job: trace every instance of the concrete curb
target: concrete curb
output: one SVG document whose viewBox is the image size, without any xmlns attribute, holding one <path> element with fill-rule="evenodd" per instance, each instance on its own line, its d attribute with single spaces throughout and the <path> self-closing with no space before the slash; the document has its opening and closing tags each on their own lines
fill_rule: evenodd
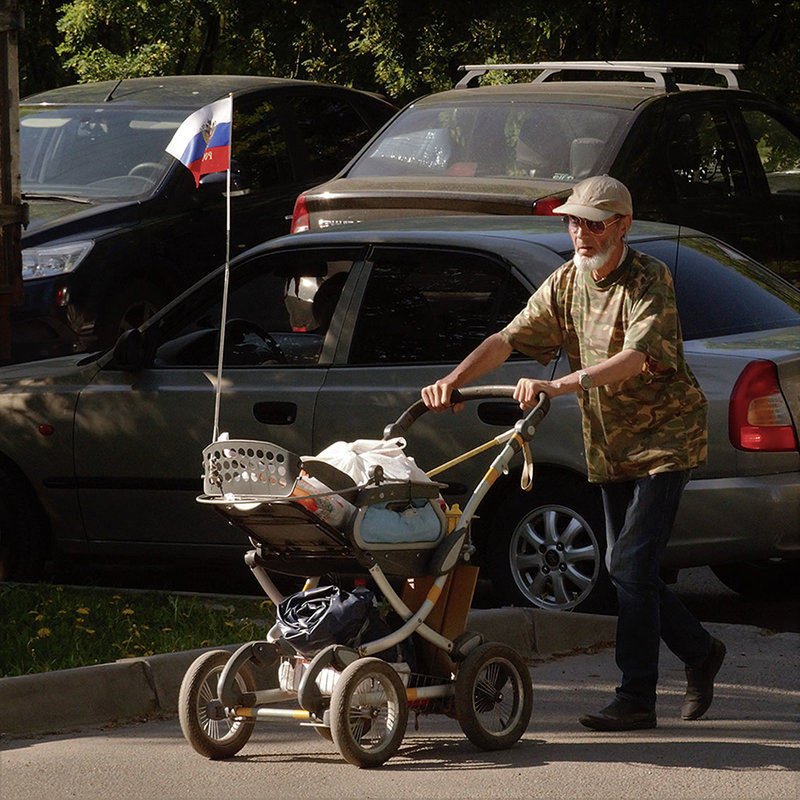
<svg viewBox="0 0 800 800">
<path fill-rule="evenodd" d="M 122 660 L 107 664 L 0 679 L 0 735 L 17 737 L 66 731 L 88 726 L 104 725 L 156 716 L 176 714 L 180 685 L 187 668 L 204 650 L 192 650 L 177 653 Z M 487 640 L 504 643 L 515 648 L 526 658 L 544 657 L 609 645 L 615 638 L 616 618 L 589 614 L 549 612 L 537 609 L 506 608 L 470 611 L 467 628 L 484 634 Z"/>
</svg>

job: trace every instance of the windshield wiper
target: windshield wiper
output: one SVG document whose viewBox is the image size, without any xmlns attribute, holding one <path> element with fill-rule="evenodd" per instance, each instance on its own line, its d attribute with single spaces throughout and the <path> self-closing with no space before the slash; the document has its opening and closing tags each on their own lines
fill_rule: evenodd
<svg viewBox="0 0 800 800">
<path fill-rule="evenodd" d="M 85 204 L 91 204 L 92 201 L 84 197 L 69 195 L 42 193 L 36 193 L 22 192 L 22 198 L 26 199 L 62 200 Z"/>
</svg>

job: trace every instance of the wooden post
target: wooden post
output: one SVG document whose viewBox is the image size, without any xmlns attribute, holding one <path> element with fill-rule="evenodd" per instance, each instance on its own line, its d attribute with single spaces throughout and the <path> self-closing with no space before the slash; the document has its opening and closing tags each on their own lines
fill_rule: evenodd
<svg viewBox="0 0 800 800">
<path fill-rule="evenodd" d="M 10 306 L 21 303 L 23 292 L 21 270 L 21 225 L 27 222 L 27 206 L 22 203 L 20 177 L 19 146 L 19 100 L 18 37 L 23 25 L 22 13 L 16 0 L 0 0 L 0 362 L 10 361 L 12 350 L 12 340 L 10 318 Z"/>
</svg>

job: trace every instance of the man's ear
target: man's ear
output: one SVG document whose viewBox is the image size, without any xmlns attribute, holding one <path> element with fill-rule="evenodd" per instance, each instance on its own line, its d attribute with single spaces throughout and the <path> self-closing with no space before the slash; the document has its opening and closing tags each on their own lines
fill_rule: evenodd
<svg viewBox="0 0 800 800">
<path fill-rule="evenodd" d="M 627 215 L 622 218 L 620 225 L 620 229 L 621 227 L 623 237 L 626 236 L 629 231 L 632 224 L 632 215 Z"/>
</svg>

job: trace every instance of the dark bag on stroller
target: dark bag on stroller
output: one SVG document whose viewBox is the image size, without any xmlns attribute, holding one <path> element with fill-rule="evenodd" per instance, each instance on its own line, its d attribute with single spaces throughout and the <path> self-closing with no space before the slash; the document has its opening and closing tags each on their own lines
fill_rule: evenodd
<svg viewBox="0 0 800 800">
<path fill-rule="evenodd" d="M 350 592 L 335 586 L 322 586 L 296 593 L 285 598 L 277 607 L 276 620 L 283 637 L 297 652 L 306 657 L 311 657 L 324 648 L 332 644 L 352 646 L 356 644 L 370 616 L 374 603 L 374 594 L 365 587 L 356 587 Z"/>
</svg>

